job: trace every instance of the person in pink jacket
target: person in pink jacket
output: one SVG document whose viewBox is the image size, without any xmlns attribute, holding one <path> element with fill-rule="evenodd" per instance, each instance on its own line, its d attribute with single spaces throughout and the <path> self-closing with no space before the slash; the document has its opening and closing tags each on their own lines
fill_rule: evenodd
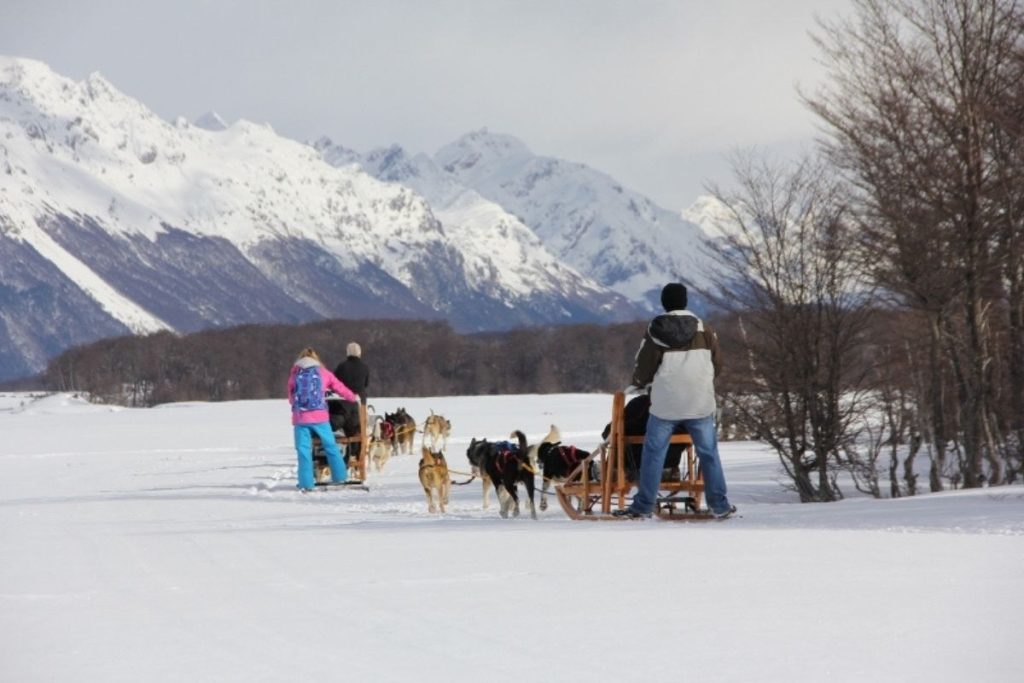
<svg viewBox="0 0 1024 683">
<path fill-rule="evenodd" d="M 358 397 L 332 373 L 324 367 L 316 351 L 311 348 L 304 348 L 289 373 L 287 388 L 292 412 L 292 422 L 294 433 L 294 441 L 298 459 L 298 488 L 304 491 L 313 490 L 315 483 L 312 460 L 312 433 L 319 437 L 327 456 L 333 483 L 344 482 L 347 478 L 347 469 L 329 423 L 329 415 L 324 394 L 331 389 L 347 401 L 357 401 Z"/>
</svg>

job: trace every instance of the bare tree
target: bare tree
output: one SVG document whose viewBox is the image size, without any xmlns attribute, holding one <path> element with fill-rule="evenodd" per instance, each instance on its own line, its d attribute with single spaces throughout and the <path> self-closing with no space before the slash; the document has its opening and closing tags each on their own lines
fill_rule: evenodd
<svg viewBox="0 0 1024 683">
<path fill-rule="evenodd" d="M 870 254 L 876 280 L 903 303 L 926 314 L 930 343 L 928 396 L 934 452 L 930 479 L 932 490 L 939 490 L 950 438 L 962 441 L 964 486 L 1002 481 L 1002 461 L 992 426 L 994 414 L 992 364 L 997 349 L 992 324 L 996 311 L 1019 314 L 1011 283 L 1019 280 L 1019 266 L 1007 268 L 1006 255 L 1019 247 L 1020 138 L 1022 24 L 1019 2 L 998 0 L 853 0 L 855 19 L 822 26 L 817 41 L 830 75 L 827 86 L 805 100 L 828 126 L 827 154 L 855 186 L 864 244 Z M 955 393 L 959 408 L 955 425 L 948 424 L 943 406 L 946 394 Z M 952 369 L 953 387 L 943 382 L 945 365 Z M 1011 376 L 1021 373 L 1020 358 L 1013 358 Z"/>
<path fill-rule="evenodd" d="M 738 422 L 774 448 L 802 501 L 831 501 L 841 497 L 835 473 L 854 437 L 853 423 L 861 408 L 864 374 L 856 368 L 868 312 L 869 293 L 858 273 L 850 224 L 841 190 L 823 165 L 809 159 L 787 168 L 751 153 L 736 156 L 733 166 L 739 190 L 729 195 L 713 187 L 712 192 L 727 208 L 731 219 L 722 227 L 721 237 L 706 243 L 717 287 L 716 302 L 740 319 L 742 354 L 738 370 L 731 375 L 734 389 L 727 398 L 727 407 Z"/>
</svg>

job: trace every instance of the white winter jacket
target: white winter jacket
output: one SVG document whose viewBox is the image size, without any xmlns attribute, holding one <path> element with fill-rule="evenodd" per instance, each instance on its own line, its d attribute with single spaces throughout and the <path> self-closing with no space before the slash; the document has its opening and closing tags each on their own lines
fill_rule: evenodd
<svg viewBox="0 0 1024 683">
<path fill-rule="evenodd" d="M 673 420 L 703 418 L 714 414 L 716 410 L 714 379 L 721 367 L 717 336 L 712 329 L 688 310 L 676 310 L 658 316 L 651 321 L 637 355 L 632 384 L 641 388 L 649 387 L 651 396 L 651 413 L 660 418 Z"/>
</svg>

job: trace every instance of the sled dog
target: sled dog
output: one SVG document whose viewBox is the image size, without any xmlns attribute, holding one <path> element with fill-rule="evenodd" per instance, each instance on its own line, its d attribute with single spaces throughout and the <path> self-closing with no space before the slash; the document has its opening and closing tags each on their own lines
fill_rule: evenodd
<svg viewBox="0 0 1024 683">
<path fill-rule="evenodd" d="M 439 511 L 443 514 L 449 499 L 450 483 L 448 468 L 443 452 L 433 452 L 427 447 L 423 445 L 418 474 L 420 482 L 423 487 L 428 503 L 428 512 L 433 513 Z M 435 505 L 435 496 L 437 501 Z"/>
</svg>

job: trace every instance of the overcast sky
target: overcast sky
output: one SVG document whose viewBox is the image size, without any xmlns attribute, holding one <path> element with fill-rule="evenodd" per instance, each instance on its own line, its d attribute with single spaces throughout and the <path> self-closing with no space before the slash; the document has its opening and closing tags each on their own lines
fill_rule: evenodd
<svg viewBox="0 0 1024 683">
<path fill-rule="evenodd" d="M 360 152 L 397 142 L 412 152 L 432 152 L 464 133 L 483 127 L 519 137 L 536 153 L 590 164 L 674 211 L 690 205 L 707 182 L 729 184 L 728 155 L 734 149 L 756 146 L 787 155 L 812 144 L 815 122 L 797 100 L 795 85 L 811 86 L 822 77 L 809 36 L 816 14 L 827 19 L 849 11 L 847 0 L 441 0 L 203 1 L 0 0 L 0 53 L 41 59 L 76 81 L 95 71 L 169 120 L 180 114 L 192 120 L 212 108 L 229 122 L 241 118 L 270 123 L 279 134 L 305 141 L 323 135 Z"/>
</svg>

